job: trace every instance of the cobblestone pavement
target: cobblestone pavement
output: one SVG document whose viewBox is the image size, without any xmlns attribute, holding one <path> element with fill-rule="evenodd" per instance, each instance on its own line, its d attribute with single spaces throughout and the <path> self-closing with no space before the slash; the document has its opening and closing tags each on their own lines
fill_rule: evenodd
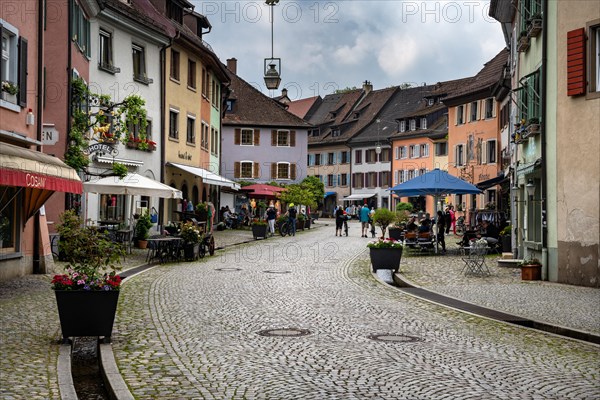
<svg viewBox="0 0 600 400">
<path fill-rule="evenodd" d="M 292 238 L 277 237 L 231 248 L 193 263 L 162 265 L 131 278 L 123 287 L 113 340 L 115 354 L 121 373 L 137 399 L 537 399 L 600 399 L 600 354 L 597 346 L 483 319 L 437 306 L 411 297 L 376 280 L 370 273 L 365 238 L 358 238 L 358 225 L 352 224 L 350 230 L 351 237 L 334 237 L 332 226 L 300 233 Z M 298 329 L 287 334 L 310 332 L 304 336 L 273 337 L 259 335 L 262 330 L 282 329 Z M 394 341 L 375 341 L 368 337 L 375 335 Z"/>
<path fill-rule="evenodd" d="M 403 254 L 400 273 L 410 281 L 423 288 L 471 303 L 546 323 L 588 332 L 600 335 L 600 289 L 560 284 L 544 281 L 521 281 L 520 268 L 497 267 L 497 257 L 487 257 L 486 262 L 491 272 L 489 276 L 464 275 L 461 271 L 465 264 L 459 255 L 446 255 L 438 256 L 430 255 L 422 256 L 417 252 L 408 251 Z M 448 253 L 458 254 L 455 237 L 446 236 L 447 247 L 455 250 Z"/>
<path fill-rule="evenodd" d="M 60 399 L 57 377 L 58 343 L 61 337 L 60 327 L 54 294 L 51 288 L 51 275 L 30 275 L 0 283 L 0 400 L 15 399 Z M 134 249 L 133 254 L 128 255 L 123 265 L 124 270 L 143 263 L 147 254 L 145 250 Z M 57 262 L 54 269 L 59 273 L 66 264 Z"/>
</svg>

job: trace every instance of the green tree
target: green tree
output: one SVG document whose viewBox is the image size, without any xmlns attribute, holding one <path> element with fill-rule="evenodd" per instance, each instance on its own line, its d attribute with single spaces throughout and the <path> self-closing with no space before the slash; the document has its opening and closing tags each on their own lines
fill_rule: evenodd
<svg viewBox="0 0 600 400">
<path fill-rule="evenodd" d="M 378 208 L 375 212 L 373 216 L 373 222 L 378 225 L 381 229 L 382 233 L 382 237 L 385 237 L 387 227 L 397 219 L 396 213 L 386 208 Z"/>
<path fill-rule="evenodd" d="M 314 194 L 310 189 L 304 187 L 300 184 L 292 184 L 287 187 L 285 191 L 281 192 L 280 197 L 281 200 L 287 203 L 302 204 L 313 208 L 317 205 Z"/>
<path fill-rule="evenodd" d="M 351 92 L 358 89 L 356 86 L 352 86 L 354 87 L 347 87 L 342 89 L 338 89 L 333 92 L 336 94 L 342 94 Z"/>
<path fill-rule="evenodd" d="M 319 178 L 315 176 L 309 176 L 304 178 L 300 185 L 305 189 L 309 190 L 313 195 L 314 203 L 308 204 L 312 209 L 317 206 L 319 202 L 321 202 L 324 196 L 324 186 L 323 182 L 321 182 Z"/>
<path fill-rule="evenodd" d="M 412 212 L 413 210 L 413 205 L 410 203 L 403 202 L 399 202 L 396 207 L 396 211 L 405 211 Z"/>
</svg>

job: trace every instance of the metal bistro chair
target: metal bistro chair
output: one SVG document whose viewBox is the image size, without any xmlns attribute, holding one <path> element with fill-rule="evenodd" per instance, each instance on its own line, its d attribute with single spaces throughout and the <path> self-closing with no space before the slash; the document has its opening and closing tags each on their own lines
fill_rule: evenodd
<svg viewBox="0 0 600 400">
<path fill-rule="evenodd" d="M 115 242 L 122 244 L 122 245 L 128 254 L 131 254 L 132 252 L 133 233 L 133 229 L 125 229 L 123 230 L 118 230 L 116 233 Z"/>
<path fill-rule="evenodd" d="M 462 258 L 465 264 L 461 272 L 464 272 L 465 275 L 490 275 L 490 272 L 485 260 L 485 256 L 488 250 L 487 246 L 483 246 L 476 243 L 473 243 L 471 247 L 463 248 L 465 253 Z"/>
</svg>

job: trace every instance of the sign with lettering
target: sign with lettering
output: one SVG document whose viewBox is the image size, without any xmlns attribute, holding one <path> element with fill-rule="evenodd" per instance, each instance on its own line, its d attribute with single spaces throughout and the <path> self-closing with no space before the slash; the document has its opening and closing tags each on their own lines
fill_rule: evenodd
<svg viewBox="0 0 600 400">
<path fill-rule="evenodd" d="M 119 154 L 118 150 L 111 146 L 111 145 L 103 143 L 95 143 L 88 146 L 88 154 L 98 153 L 103 154 L 107 154 L 113 156 L 115 156 Z"/>
<path fill-rule="evenodd" d="M 187 152 L 187 151 L 183 153 L 179 151 L 178 152 L 178 156 L 180 159 L 187 160 L 191 160 L 192 158 L 192 154 Z"/>
<path fill-rule="evenodd" d="M 41 140 L 44 145 L 53 145 L 57 143 L 59 139 L 59 132 L 55 129 L 55 125 L 53 124 L 43 124 L 42 131 L 42 140 Z"/>
</svg>

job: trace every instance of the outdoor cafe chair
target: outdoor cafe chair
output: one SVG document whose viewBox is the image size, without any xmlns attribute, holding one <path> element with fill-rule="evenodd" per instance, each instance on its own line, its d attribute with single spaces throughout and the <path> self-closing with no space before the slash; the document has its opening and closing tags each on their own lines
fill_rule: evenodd
<svg viewBox="0 0 600 400">
<path fill-rule="evenodd" d="M 466 275 L 490 275 L 490 272 L 485 260 L 485 256 L 488 250 L 487 245 L 484 246 L 477 243 L 472 243 L 471 247 L 464 247 L 463 250 L 464 254 L 462 259 L 465 264 L 461 271 Z"/>
</svg>

